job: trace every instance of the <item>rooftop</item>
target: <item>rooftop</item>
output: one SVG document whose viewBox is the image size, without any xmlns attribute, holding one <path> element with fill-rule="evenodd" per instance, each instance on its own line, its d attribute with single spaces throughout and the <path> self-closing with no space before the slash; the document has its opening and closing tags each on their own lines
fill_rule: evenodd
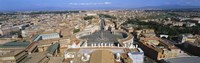
<svg viewBox="0 0 200 63">
<path fill-rule="evenodd" d="M 52 33 L 48 34 L 43 34 L 35 35 L 37 36 L 33 37 L 33 41 L 37 41 L 43 39 L 41 38 L 45 38 L 51 36 L 59 36 L 59 34 L 57 33 Z"/>
<path fill-rule="evenodd" d="M 11 51 L 10 51 L 6 53 L 1 53 L 0 51 L 0 57 L 4 57 L 7 56 L 5 57 L 10 56 L 14 56 L 24 51 L 25 50 L 13 50 Z"/>
<path fill-rule="evenodd" d="M 200 57 L 194 56 L 190 57 L 185 57 L 175 58 L 167 59 L 163 60 L 163 62 L 168 63 L 199 63 L 200 61 Z"/>
<path fill-rule="evenodd" d="M 31 42 L 7 42 L 9 43 L 2 44 L 1 43 L 0 48 L 10 48 L 15 47 L 13 48 L 17 47 L 20 47 L 24 48 L 28 46 L 30 43 Z"/>
<path fill-rule="evenodd" d="M 148 45 L 147 46 L 152 48 L 158 51 L 161 51 L 161 49 L 176 49 L 178 48 L 174 46 L 169 40 L 165 40 L 158 38 L 143 38 L 139 41 L 142 42 L 144 44 Z"/>
<path fill-rule="evenodd" d="M 47 62 L 50 63 L 62 63 L 64 59 L 64 57 L 50 57 L 49 61 Z"/>
<path fill-rule="evenodd" d="M 40 52 L 38 53 L 33 53 L 30 55 L 24 60 L 27 60 L 23 63 L 38 63 L 46 57 L 46 52 Z"/>
<path fill-rule="evenodd" d="M 52 54 L 58 49 L 59 45 L 59 43 L 54 43 L 56 44 L 53 44 L 47 49 L 48 53 Z"/>
<path fill-rule="evenodd" d="M 111 51 L 105 50 L 98 50 L 94 51 L 91 55 L 91 58 L 89 63 L 114 63 L 115 62 L 114 59 L 115 61 L 113 53 Z"/>
</svg>

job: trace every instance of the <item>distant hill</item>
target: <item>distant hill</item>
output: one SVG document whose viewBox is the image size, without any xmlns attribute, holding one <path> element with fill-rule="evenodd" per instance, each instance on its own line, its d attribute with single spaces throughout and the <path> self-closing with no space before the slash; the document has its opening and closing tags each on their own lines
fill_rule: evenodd
<svg viewBox="0 0 200 63">
<path fill-rule="evenodd" d="M 164 5 L 160 6 L 148 6 L 144 7 L 134 8 L 135 9 L 162 9 L 164 10 L 169 9 L 200 9 L 200 6 L 194 6 L 180 5 Z"/>
<path fill-rule="evenodd" d="M 0 10 L 0 12 L 9 12 L 24 11 L 53 11 L 68 10 L 126 10 L 131 9 L 136 10 L 140 9 L 141 10 L 148 10 L 146 9 L 151 10 L 166 10 L 171 9 L 169 10 L 174 9 L 180 9 L 178 10 L 182 9 L 180 10 L 184 9 L 188 9 L 186 10 L 190 9 L 188 10 L 195 9 L 196 10 L 197 8 L 199 12 L 200 10 L 200 6 L 196 6 L 186 5 L 162 5 L 160 6 L 148 6 L 135 8 L 133 7 L 134 8 L 128 7 L 129 8 L 114 7 L 87 7 L 83 8 L 85 7 L 80 8 L 72 7 L 44 7 L 30 8 L 21 9 L 9 10 Z"/>
</svg>

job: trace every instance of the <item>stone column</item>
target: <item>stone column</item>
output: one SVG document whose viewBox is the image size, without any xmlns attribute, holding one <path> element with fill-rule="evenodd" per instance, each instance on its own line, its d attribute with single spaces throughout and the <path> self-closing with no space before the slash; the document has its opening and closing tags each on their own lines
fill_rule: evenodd
<svg viewBox="0 0 200 63">
<path fill-rule="evenodd" d="M 113 47 L 113 44 L 110 45 Z"/>
<path fill-rule="evenodd" d="M 101 47 L 103 47 L 103 43 L 101 43 Z"/>
<path fill-rule="evenodd" d="M 138 48 L 138 45 L 136 45 L 136 48 Z"/>
<path fill-rule="evenodd" d="M 93 48 L 93 43 L 91 45 Z"/>
<path fill-rule="evenodd" d="M 119 47 L 119 43 L 117 46 Z"/>
<path fill-rule="evenodd" d="M 96 47 L 96 43 L 94 43 L 94 47 Z"/>
<path fill-rule="evenodd" d="M 98 43 L 98 47 L 100 47 L 100 43 Z"/>
</svg>

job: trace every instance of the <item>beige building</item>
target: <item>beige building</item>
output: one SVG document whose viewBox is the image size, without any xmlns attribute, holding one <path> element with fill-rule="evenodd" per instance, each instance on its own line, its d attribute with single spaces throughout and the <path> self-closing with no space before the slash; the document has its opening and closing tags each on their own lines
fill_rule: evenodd
<svg viewBox="0 0 200 63">
<path fill-rule="evenodd" d="M 138 45 L 140 46 L 143 51 L 144 49 L 144 54 L 149 57 L 155 60 L 159 60 L 163 59 L 172 58 L 179 57 L 177 56 L 182 53 L 179 53 L 182 51 L 176 47 L 176 46 L 169 42 L 161 39 L 159 38 L 141 38 Z"/>
</svg>

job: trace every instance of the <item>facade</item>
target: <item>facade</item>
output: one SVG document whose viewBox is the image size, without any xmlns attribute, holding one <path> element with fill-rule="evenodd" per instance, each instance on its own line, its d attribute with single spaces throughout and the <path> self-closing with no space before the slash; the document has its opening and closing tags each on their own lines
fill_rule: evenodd
<svg viewBox="0 0 200 63">
<path fill-rule="evenodd" d="M 131 59 L 132 61 L 133 59 L 132 63 L 143 63 L 144 61 L 144 53 L 142 49 L 140 48 L 132 48 L 134 49 L 129 49 L 131 50 L 128 54 L 128 55 Z M 136 47 L 137 47 L 137 46 L 136 45 Z M 136 51 L 137 51 L 137 52 L 136 53 Z"/>
<path fill-rule="evenodd" d="M 191 27 L 196 26 L 196 23 L 186 23 L 186 27 Z"/>
<path fill-rule="evenodd" d="M 0 29 L 2 30 L 2 33 L 0 34 L 4 35 L 11 34 L 9 33 L 15 32 L 19 32 L 21 30 L 17 27 L 7 27 L 9 28 L 4 28 Z"/>
<path fill-rule="evenodd" d="M 200 56 L 199 52 L 200 54 L 200 35 L 194 35 L 192 38 L 194 39 L 191 41 L 186 41 L 180 45 L 187 51 L 187 52 L 193 55 Z M 194 52 L 194 50 L 195 50 L 195 51 Z"/>
<path fill-rule="evenodd" d="M 182 45 L 185 50 L 186 51 L 191 54 L 193 55 L 200 56 L 200 53 L 199 55 L 200 51 L 200 46 L 198 42 L 198 44 L 196 43 L 186 42 L 185 41 Z"/>
<path fill-rule="evenodd" d="M 174 26 L 178 26 L 182 27 L 184 24 L 184 22 L 173 22 L 172 26 L 173 25 Z"/>
<path fill-rule="evenodd" d="M 198 24 L 199 22 L 200 24 L 200 18 L 194 18 L 191 20 L 196 20 Z"/>
<path fill-rule="evenodd" d="M 180 35 L 178 38 L 179 43 L 180 41 L 179 45 L 182 49 L 193 55 L 200 56 L 200 54 L 198 53 L 200 53 L 199 49 L 200 51 L 200 38 L 199 40 L 200 36 L 200 35 L 196 34 L 198 35 L 186 34 L 182 34 L 184 35 Z M 195 51 L 194 52 L 194 50 L 195 50 Z"/>
<path fill-rule="evenodd" d="M 180 36 L 179 35 L 178 39 L 181 43 L 188 42 L 194 42 L 196 40 L 194 36 L 195 35 L 189 34 L 184 34 Z"/>
<path fill-rule="evenodd" d="M 0 36 L 4 35 L 3 34 L 3 32 L 0 28 Z"/>
<path fill-rule="evenodd" d="M 30 30 L 23 30 L 22 29 L 21 34 L 23 38 L 32 36 L 33 35 L 37 33 L 36 31 Z"/>
<path fill-rule="evenodd" d="M 141 37 L 156 37 L 155 30 L 151 29 L 144 29 L 140 31 L 138 35 Z"/>
</svg>

